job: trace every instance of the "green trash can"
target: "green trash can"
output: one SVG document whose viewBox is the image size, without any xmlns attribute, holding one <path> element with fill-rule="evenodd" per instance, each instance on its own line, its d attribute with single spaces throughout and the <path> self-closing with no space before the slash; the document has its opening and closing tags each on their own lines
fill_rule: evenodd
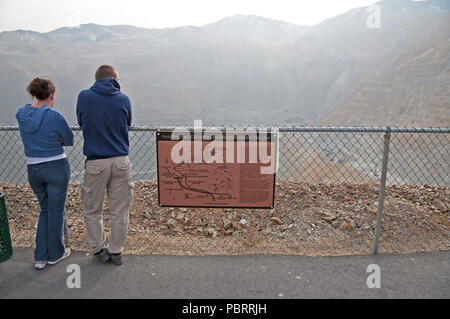
<svg viewBox="0 0 450 319">
<path fill-rule="evenodd" d="M 3 262 L 7 260 L 11 257 L 13 253 L 11 239 L 9 226 L 6 208 L 5 199 L 4 193 L 0 193 L 0 262 Z"/>
</svg>

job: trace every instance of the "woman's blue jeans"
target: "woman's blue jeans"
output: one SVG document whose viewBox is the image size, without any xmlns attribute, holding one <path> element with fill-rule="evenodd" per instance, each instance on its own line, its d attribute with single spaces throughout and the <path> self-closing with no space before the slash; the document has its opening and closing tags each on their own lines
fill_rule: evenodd
<svg viewBox="0 0 450 319">
<path fill-rule="evenodd" d="M 70 177 L 70 166 L 67 158 L 58 160 L 31 165 L 27 165 L 29 183 L 33 191 L 37 197 L 41 208 L 36 236 L 35 261 L 55 261 L 63 256 L 65 248 L 63 242 L 64 212 L 66 200 L 68 185 Z"/>
</svg>

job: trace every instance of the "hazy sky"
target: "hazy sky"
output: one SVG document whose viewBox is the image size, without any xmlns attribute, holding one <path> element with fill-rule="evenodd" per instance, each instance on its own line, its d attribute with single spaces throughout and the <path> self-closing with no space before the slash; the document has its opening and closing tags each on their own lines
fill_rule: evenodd
<svg viewBox="0 0 450 319">
<path fill-rule="evenodd" d="M 74 26 L 86 23 L 93 23 L 106 25 L 125 24 L 150 28 L 159 28 L 191 25 L 200 26 L 216 21 L 226 16 L 238 14 L 252 14 L 293 23 L 305 25 L 311 25 L 344 12 L 352 8 L 365 6 L 378 2 L 374 0 L 219 0 L 161 0 L 157 1 L 131 0 L 7 0 L 0 0 L 0 31 L 23 29 L 44 32 L 50 31 L 63 26 Z"/>
</svg>

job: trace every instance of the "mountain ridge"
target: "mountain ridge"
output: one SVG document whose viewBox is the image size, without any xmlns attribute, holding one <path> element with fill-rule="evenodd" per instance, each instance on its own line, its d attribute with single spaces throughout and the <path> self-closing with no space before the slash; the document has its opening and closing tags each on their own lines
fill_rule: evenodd
<svg viewBox="0 0 450 319">
<path fill-rule="evenodd" d="M 434 70 L 436 65 L 450 64 L 441 42 L 449 36 L 449 11 L 431 9 L 438 1 L 412 5 L 415 9 L 407 14 L 395 4 L 404 3 L 411 4 L 408 0 L 390 0 L 378 2 L 382 5 L 390 4 L 394 9 L 383 8 L 381 29 L 370 29 L 365 24 L 370 13 L 363 7 L 352 10 L 313 26 L 301 26 L 256 16 L 235 15 L 198 28 L 193 26 L 157 29 L 142 28 L 124 25 L 108 26 L 85 24 L 78 28 L 63 27 L 46 33 L 20 30 L 0 33 L 0 68 L 4 71 L 0 75 L 0 109 L 3 115 L 0 124 L 15 124 L 15 109 L 28 98 L 24 89 L 32 77 L 41 76 L 51 77 L 57 85 L 57 105 L 72 124 L 75 120 L 74 105 L 78 92 L 92 84 L 94 70 L 101 64 L 112 64 L 118 67 L 124 92 L 132 99 L 138 124 L 192 124 L 193 119 L 203 118 L 206 124 L 229 124 L 233 123 L 283 125 L 304 125 L 325 119 L 336 126 L 348 121 L 366 123 L 420 123 L 427 125 L 447 122 L 450 99 L 446 94 L 435 96 L 439 90 L 423 89 L 426 111 L 445 118 L 438 120 L 429 116 L 427 121 L 418 122 L 424 112 L 409 105 L 407 112 L 395 110 L 390 118 L 383 118 L 382 105 L 367 102 L 381 99 L 388 88 L 381 83 L 392 83 L 399 91 L 389 93 L 399 101 L 395 107 L 400 110 L 415 100 L 402 93 L 422 87 L 426 88 L 428 83 L 450 82 L 449 72 L 440 73 Z M 420 59 L 428 46 L 439 48 L 428 60 Z M 363 103 L 374 108 L 362 114 L 353 106 Z M 403 86 L 395 80 L 414 78 Z M 419 62 L 402 65 L 402 59 Z M 420 63 L 424 68 L 416 68 L 414 63 Z"/>
</svg>

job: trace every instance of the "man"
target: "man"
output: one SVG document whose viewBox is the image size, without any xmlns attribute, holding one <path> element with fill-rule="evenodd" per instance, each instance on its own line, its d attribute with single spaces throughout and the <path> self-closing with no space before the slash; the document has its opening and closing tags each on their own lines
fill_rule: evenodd
<svg viewBox="0 0 450 319">
<path fill-rule="evenodd" d="M 120 91 L 118 70 L 109 65 L 101 65 L 95 73 L 95 83 L 90 89 L 84 90 L 78 96 L 76 111 L 78 122 L 83 131 L 84 143 L 83 153 L 86 157 L 84 181 L 81 186 L 82 205 L 86 226 L 86 235 L 87 241 L 94 254 L 100 261 L 105 262 L 109 260 L 118 265 L 122 264 L 122 252 L 129 226 L 129 214 L 128 209 L 132 201 L 132 186 L 130 178 L 131 163 L 128 156 L 129 152 L 129 145 L 128 128 L 131 124 L 132 115 L 130 99 Z M 111 231 L 109 241 L 107 245 L 103 228 L 102 213 L 105 190 L 106 188 L 110 211 L 110 219 Z"/>
</svg>

